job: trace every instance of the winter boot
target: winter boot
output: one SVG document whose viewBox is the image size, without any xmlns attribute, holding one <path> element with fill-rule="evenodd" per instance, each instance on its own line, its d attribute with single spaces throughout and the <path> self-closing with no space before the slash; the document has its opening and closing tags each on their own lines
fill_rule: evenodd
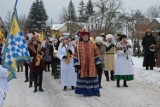
<svg viewBox="0 0 160 107">
<path fill-rule="evenodd" d="M 32 86 L 32 81 L 30 81 L 29 84 L 29 88 L 33 87 Z"/>
<path fill-rule="evenodd" d="M 154 70 L 152 66 L 151 65 L 150 70 Z"/>
<path fill-rule="evenodd" d="M 64 91 L 68 90 L 67 89 L 67 86 L 64 86 L 63 92 Z"/>
<path fill-rule="evenodd" d="M 72 90 L 74 90 L 76 88 L 73 86 L 71 86 Z"/>
<path fill-rule="evenodd" d="M 44 91 L 41 86 L 39 89 L 40 92 L 44 92 Z"/>
<path fill-rule="evenodd" d="M 28 82 L 28 78 L 25 78 L 27 79 L 23 82 Z"/>
<path fill-rule="evenodd" d="M 110 72 L 106 71 L 104 72 L 106 77 L 106 81 L 109 81 L 109 73 Z"/>
<path fill-rule="evenodd" d="M 37 88 L 35 88 L 33 92 L 36 93 L 37 92 Z"/>
<path fill-rule="evenodd" d="M 111 71 L 111 80 L 114 81 L 114 71 Z"/>
<path fill-rule="evenodd" d="M 128 87 L 127 82 L 128 81 L 124 80 L 124 84 L 123 85 L 124 87 Z"/>
<path fill-rule="evenodd" d="M 120 80 L 117 80 L 117 87 L 120 87 Z"/>
<path fill-rule="evenodd" d="M 146 66 L 146 70 L 148 70 L 148 66 Z"/>
</svg>

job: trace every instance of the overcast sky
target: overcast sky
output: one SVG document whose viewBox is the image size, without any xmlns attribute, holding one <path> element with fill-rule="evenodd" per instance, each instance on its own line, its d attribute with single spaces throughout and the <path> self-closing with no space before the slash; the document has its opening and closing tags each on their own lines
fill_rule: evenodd
<svg viewBox="0 0 160 107">
<path fill-rule="evenodd" d="M 58 22 L 59 20 L 60 15 L 62 11 L 63 6 L 64 7 L 67 7 L 69 3 L 70 0 L 43 0 L 46 11 L 49 17 L 49 20 L 53 19 L 53 22 Z M 160 0 L 123 0 L 124 7 L 126 10 L 135 9 L 139 9 L 145 12 L 150 6 L 160 6 Z M 10 11 L 12 12 L 13 10 L 14 5 L 15 1 L 16 0 L 0 0 L 0 15 L 2 18 L 3 19 L 7 16 L 7 12 Z M 17 9 L 19 17 L 20 15 L 24 15 L 24 13 L 27 17 L 28 15 L 28 13 L 32 4 L 34 0 L 19 0 L 18 2 Z M 75 6 L 77 12 L 77 9 L 78 5 L 81 0 L 72 0 Z M 85 3 L 89 0 L 83 0 Z M 99 1 L 97 0 L 92 0 L 93 2 L 95 1 Z"/>
</svg>

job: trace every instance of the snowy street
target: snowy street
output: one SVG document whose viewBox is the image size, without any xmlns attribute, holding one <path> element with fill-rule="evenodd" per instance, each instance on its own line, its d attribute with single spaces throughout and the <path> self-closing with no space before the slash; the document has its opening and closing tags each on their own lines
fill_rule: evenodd
<svg viewBox="0 0 160 107">
<path fill-rule="evenodd" d="M 29 83 L 24 83 L 25 78 L 24 73 L 25 72 L 21 72 L 17 73 L 17 78 L 10 81 L 9 83 L 10 87 L 4 104 L 4 107 L 160 107 L 160 102 L 159 104 L 160 96 L 160 72 L 157 71 L 157 68 L 153 68 L 156 70 L 150 70 L 146 71 L 142 66 L 142 58 L 137 58 L 133 57 L 134 68 L 135 80 L 131 81 L 128 82 L 128 88 L 123 87 L 123 81 L 121 81 L 121 87 L 119 88 L 116 87 L 116 81 L 111 81 L 109 82 L 105 81 L 105 76 L 103 75 L 102 83 L 102 87 L 104 87 L 100 90 L 101 94 L 101 97 L 95 97 L 97 96 L 89 97 L 85 97 L 78 95 L 75 94 L 73 90 L 71 90 L 63 91 L 63 87 L 60 84 L 59 79 L 55 79 L 52 75 L 51 77 L 51 72 L 44 72 L 43 77 L 43 86 L 44 92 L 41 92 L 33 93 L 33 87 L 29 89 Z"/>
</svg>

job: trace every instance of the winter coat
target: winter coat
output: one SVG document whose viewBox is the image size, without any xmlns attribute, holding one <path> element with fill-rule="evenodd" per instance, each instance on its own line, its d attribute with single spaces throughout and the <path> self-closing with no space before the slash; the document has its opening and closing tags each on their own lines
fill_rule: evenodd
<svg viewBox="0 0 160 107">
<path fill-rule="evenodd" d="M 107 71 L 113 71 L 115 67 L 115 47 L 110 44 L 107 42 L 106 45 L 106 53 L 104 61 L 105 61 L 105 66 L 104 70 Z"/>
<path fill-rule="evenodd" d="M 31 61 L 29 65 L 31 74 L 32 73 L 37 72 L 41 72 L 45 70 L 44 58 L 43 60 L 43 57 L 40 62 L 40 65 L 38 66 L 35 65 L 37 52 L 37 48 L 35 48 L 33 44 L 30 44 L 29 46 L 29 50 L 31 59 Z M 38 45 L 39 47 L 41 46 L 39 45 Z M 42 50 L 42 49 L 41 48 L 41 50 Z"/>
<path fill-rule="evenodd" d="M 101 62 L 102 62 L 104 68 L 104 59 L 106 51 L 105 45 L 102 44 L 101 46 L 96 45 L 99 51 L 100 56 L 99 57 Z"/>
<path fill-rule="evenodd" d="M 44 61 L 47 62 L 51 62 L 53 58 L 53 46 L 50 44 L 46 44 L 44 48 L 45 53 L 44 57 Z"/>
<path fill-rule="evenodd" d="M 144 51 L 144 57 L 143 64 L 144 68 L 146 66 L 153 66 L 151 67 L 155 66 L 155 52 L 154 51 L 150 51 L 150 47 L 151 45 L 156 43 L 155 40 L 154 36 L 150 35 L 152 36 L 145 35 L 142 40 L 142 43 Z"/>
</svg>

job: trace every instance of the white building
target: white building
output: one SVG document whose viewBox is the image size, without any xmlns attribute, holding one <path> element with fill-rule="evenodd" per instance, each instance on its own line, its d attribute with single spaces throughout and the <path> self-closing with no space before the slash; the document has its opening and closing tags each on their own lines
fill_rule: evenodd
<svg viewBox="0 0 160 107">
<path fill-rule="evenodd" d="M 100 14 L 96 14 L 89 17 L 89 19 L 86 23 L 85 27 L 83 27 L 89 31 L 98 30 L 99 30 L 101 23 L 102 21 L 102 25 L 101 28 L 103 29 L 105 28 L 105 24 L 108 23 L 110 23 L 113 28 L 115 28 L 116 32 L 113 33 L 115 33 L 120 32 L 124 34 L 127 34 L 128 32 L 127 25 L 126 21 L 121 18 L 122 14 L 120 12 L 116 12 L 114 13 L 105 13 L 104 16 L 103 23 L 102 20 L 102 16 Z M 108 15 L 112 15 L 110 21 L 109 18 L 110 16 Z"/>
</svg>

